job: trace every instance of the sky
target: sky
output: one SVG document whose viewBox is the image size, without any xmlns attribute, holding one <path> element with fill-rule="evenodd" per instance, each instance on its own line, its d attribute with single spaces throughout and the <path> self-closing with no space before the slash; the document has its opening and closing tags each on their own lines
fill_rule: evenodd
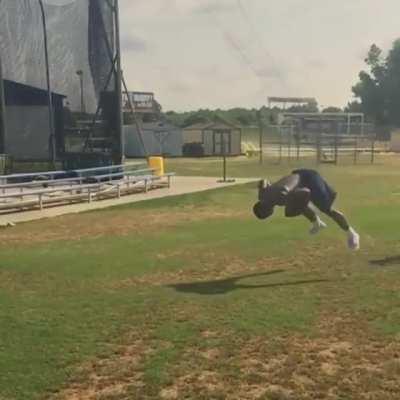
<svg viewBox="0 0 400 400">
<path fill-rule="evenodd" d="M 130 90 L 145 91 L 154 91 L 164 110 L 184 111 L 205 108 L 260 107 L 267 104 L 267 96 L 278 96 L 315 97 L 322 107 L 333 106 L 344 107 L 352 98 L 351 87 L 357 80 L 359 71 L 365 67 L 364 59 L 370 46 L 374 43 L 384 49 L 389 49 L 393 41 L 400 36 L 400 0 L 394 0 L 265 0 L 120 0 L 121 39 L 123 71 Z"/>
</svg>

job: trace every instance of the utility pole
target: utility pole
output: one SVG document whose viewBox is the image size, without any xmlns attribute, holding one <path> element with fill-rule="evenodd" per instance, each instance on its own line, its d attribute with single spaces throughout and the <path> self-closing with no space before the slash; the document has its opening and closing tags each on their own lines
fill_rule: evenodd
<svg viewBox="0 0 400 400">
<path fill-rule="evenodd" d="M 226 177 L 227 179 L 226 172 L 226 148 L 225 137 L 225 133 L 222 133 L 221 138 L 222 136 L 222 145 L 223 163 L 223 182 L 226 182 Z"/>
<path fill-rule="evenodd" d="M 47 31 L 46 22 L 46 17 L 44 9 L 43 0 L 38 0 L 41 11 L 43 28 L 44 44 L 45 61 L 47 86 L 48 98 L 49 122 L 49 153 L 50 159 L 54 167 L 56 159 L 56 145 L 55 140 L 54 117 L 54 113 L 50 76 L 48 49 Z"/>
<path fill-rule="evenodd" d="M 227 148 L 226 137 L 231 137 L 232 132 L 230 131 L 221 131 L 217 132 L 214 132 L 219 135 L 220 135 L 221 145 L 222 167 L 222 179 L 217 181 L 220 183 L 231 183 L 235 182 L 235 179 L 230 178 L 229 180 L 227 177 Z"/>
</svg>

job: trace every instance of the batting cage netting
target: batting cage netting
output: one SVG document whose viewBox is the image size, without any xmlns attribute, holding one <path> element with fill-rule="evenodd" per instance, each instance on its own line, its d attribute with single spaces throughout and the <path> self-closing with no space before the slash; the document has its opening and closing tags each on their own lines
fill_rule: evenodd
<svg viewBox="0 0 400 400">
<path fill-rule="evenodd" d="M 49 159 L 56 154 L 57 158 L 70 154 L 99 153 L 108 154 L 115 160 L 121 157 L 121 100 L 119 60 L 117 16 L 117 0 L 17 0 L 0 0 L 0 56 L 4 97 L 2 113 L 3 124 L 2 151 L 18 159 Z M 53 114 L 53 129 L 48 117 Z M 47 80 L 47 65 L 50 85 Z M 46 65 L 46 46 L 48 58 Z"/>
</svg>

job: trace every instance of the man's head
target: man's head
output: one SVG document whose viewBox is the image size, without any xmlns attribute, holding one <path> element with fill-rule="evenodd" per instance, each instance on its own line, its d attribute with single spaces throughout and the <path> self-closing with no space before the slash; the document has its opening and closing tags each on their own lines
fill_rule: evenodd
<svg viewBox="0 0 400 400">
<path fill-rule="evenodd" d="M 276 205 L 282 205 L 284 202 L 284 196 L 279 187 L 276 187 L 266 180 L 260 180 L 258 184 L 258 203 L 254 204 L 253 210 L 254 214 L 260 219 L 265 219 L 269 217 L 273 214 L 273 210 Z"/>
<path fill-rule="evenodd" d="M 269 217 L 273 214 L 274 207 L 260 201 L 255 204 L 253 208 L 253 212 L 257 218 L 263 220 L 263 219 L 267 219 Z"/>
</svg>

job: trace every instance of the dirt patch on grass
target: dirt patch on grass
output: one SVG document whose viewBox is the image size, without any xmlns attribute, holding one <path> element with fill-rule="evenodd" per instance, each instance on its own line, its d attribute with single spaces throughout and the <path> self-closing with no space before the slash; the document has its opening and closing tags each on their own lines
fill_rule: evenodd
<svg viewBox="0 0 400 400">
<path fill-rule="evenodd" d="M 246 341 L 242 338 L 231 337 L 230 349 L 213 347 L 186 352 L 175 372 L 177 375 L 172 384 L 163 390 L 170 390 L 179 398 L 203 399 L 208 398 L 235 399 L 275 399 L 300 400 L 345 398 L 365 400 L 400 399 L 400 388 L 397 383 L 400 370 L 400 342 L 387 340 L 370 334 L 365 324 L 351 316 L 339 317 L 322 316 L 318 328 L 318 334 L 312 338 L 302 335 L 284 335 L 273 338 L 254 338 Z M 191 371 L 190 375 L 181 374 L 190 367 Z M 202 339 L 207 341 L 210 336 L 207 332 Z M 209 354 L 217 354 L 217 357 L 204 357 Z"/>
<path fill-rule="evenodd" d="M 199 399 L 222 399 L 225 392 L 224 387 L 224 380 L 223 375 L 213 371 L 205 370 L 198 373 L 191 373 L 177 378 L 174 384 L 168 388 L 162 389 L 159 394 L 161 399 L 172 400 L 186 398 L 194 398 L 196 392 Z M 187 397 L 187 392 L 184 388 L 190 388 L 189 391 L 192 397 Z M 170 397 L 172 393 L 173 397 Z"/>
<path fill-rule="evenodd" d="M 91 400 L 104 399 L 123 400 L 127 399 L 148 400 L 152 399 L 175 400 L 187 398 L 202 400 L 207 399 L 258 400 L 305 400 L 320 399 L 335 400 L 340 398 L 366 400 L 394 400 L 400 398 L 398 379 L 400 371 L 400 343 L 370 334 L 364 322 L 351 315 L 321 315 L 314 336 L 288 333 L 273 337 L 241 337 L 232 332 L 220 332 L 209 329 L 202 332 L 200 341 L 183 346 L 174 364 L 165 365 L 160 382 L 146 379 L 146 360 L 163 348 L 170 348 L 174 344 L 155 340 L 150 337 L 138 339 L 136 334 L 128 339 L 126 345 L 117 347 L 112 356 L 98 360 L 83 367 L 79 374 L 82 378 L 70 385 L 55 398 L 59 400 Z"/>
<path fill-rule="evenodd" d="M 77 241 L 86 238 L 93 238 L 105 236 L 122 236 L 134 233 L 145 233 L 168 229 L 179 224 L 196 221 L 239 217 L 245 215 L 238 212 L 203 208 L 185 207 L 178 210 L 133 210 L 103 211 L 71 215 L 17 225 L 16 227 L 0 229 L 0 246 L 17 246 L 51 242 L 52 241 L 73 240 Z"/>
<path fill-rule="evenodd" d="M 269 385 L 280 385 L 295 395 L 291 397 L 288 392 L 286 397 L 296 399 L 312 399 L 316 398 L 333 399 L 341 398 L 362 399 L 395 399 L 400 398 L 400 389 L 396 384 L 400 353 L 400 342 L 394 341 L 390 342 L 370 334 L 365 324 L 351 317 L 339 318 L 331 316 L 323 316 L 318 327 L 319 333 L 317 337 L 306 337 L 297 335 L 275 340 L 279 345 L 279 351 L 269 352 L 270 343 L 264 339 L 256 339 L 244 346 L 239 357 L 242 372 L 245 376 L 258 375 L 261 387 L 269 387 Z M 391 373 L 389 365 L 394 366 Z"/>
<path fill-rule="evenodd" d="M 142 339 L 131 337 L 128 345 L 122 345 L 115 348 L 113 353 L 110 357 L 95 360 L 81 367 L 77 374 L 77 378 L 64 389 L 54 397 L 54 400 L 92 400 L 105 399 L 125 399 L 129 391 L 133 389 L 139 389 L 145 386 L 143 379 L 143 374 L 140 368 L 144 357 L 153 351 L 152 347 Z"/>
</svg>

